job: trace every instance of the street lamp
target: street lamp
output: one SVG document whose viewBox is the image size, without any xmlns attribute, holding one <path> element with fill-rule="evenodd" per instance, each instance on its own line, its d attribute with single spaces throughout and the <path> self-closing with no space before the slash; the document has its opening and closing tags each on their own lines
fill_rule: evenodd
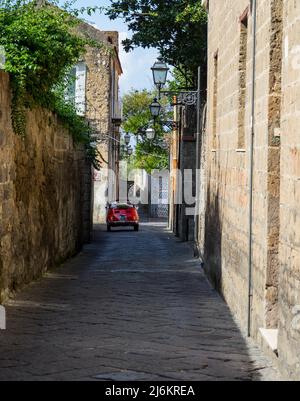
<svg viewBox="0 0 300 401">
<path fill-rule="evenodd" d="M 166 84 L 167 78 L 167 77 L 169 70 L 168 66 L 164 63 L 162 58 L 160 56 L 151 69 L 152 69 L 154 84 L 160 89 Z"/>
<path fill-rule="evenodd" d="M 125 137 L 124 135 L 125 144 L 128 146 L 130 143 L 131 138 L 129 133 L 126 133 Z"/>
<path fill-rule="evenodd" d="M 165 85 L 167 81 L 167 76 L 169 69 L 167 65 L 163 62 L 162 58 L 158 58 L 158 59 L 155 63 L 151 69 L 153 73 L 153 79 L 155 84 L 159 91 L 159 98 L 160 100 L 162 95 L 169 98 L 176 96 L 177 100 L 176 103 L 185 106 L 200 105 L 200 66 L 198 72 L 198 90 L 191 91 L 189 90 L 183 90 L 167 91 L 162 89 Z"/>
<path fill-rule="evenodd" d="M 133 154 L 133 150 L 130 146 L 129 148 L 128 146 L 127 151 L 128 156 L 131 156 Z"/>
<path fill-rule="evenodd" d="M 161 109 L 161 105 L 158 101 L 156 97 L 152 103 L 151 102 L 150 108 L 150 112 L 152 116 L 154 119 L 158 117 L 159 117 Z"/>
<path fill-rule="evenodd" d="M 155 136 L 155 132 L 154 128 L 148 128 L 146 131 L 146 135 L 148 140 L 154 140 Z"/>
</svg>

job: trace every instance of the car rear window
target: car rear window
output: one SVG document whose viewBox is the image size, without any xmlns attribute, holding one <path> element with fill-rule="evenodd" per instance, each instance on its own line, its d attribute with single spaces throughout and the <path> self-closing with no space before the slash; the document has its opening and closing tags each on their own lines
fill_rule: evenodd
<svg viewBox="0 0 300 401">
<path fill-rule="evenodd" d="M 111 209 L 116 209 L 125 210 L 132 209 L 133 207 L 132 205 L 120 204 L 115 204 L 111 206 L 113 208 Z"/>
</svg>

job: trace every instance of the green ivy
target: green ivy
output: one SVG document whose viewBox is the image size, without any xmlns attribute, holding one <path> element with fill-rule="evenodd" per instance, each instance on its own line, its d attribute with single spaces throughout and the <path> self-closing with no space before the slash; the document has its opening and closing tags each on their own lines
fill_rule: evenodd
<svg viewBox="0 0 300 401">
<path fill-rule="evenodd" d="M 92 140 L 92 132 L 88 125 L 87 121 L 76 114 L 75 106 L 65 102 L 64 89 L 67 74 L 71 67 L 76 64 L 85 52 L 87 45 L 103 46 L 75 33 L 80 20 L 67 10 L 56 7 L 56 1 L 49 2 L 18 0 L 0 0 L 0 45 L 5 49 L 6 57 L 5 69 L 11 77 L 13 95 L 12 106 L 12 122 L 15 133 L 23 137 L 26 132 L 26 110 L 35 106 L 40 106 L 55 112 L 69 130 L 77 143 L 83 143 L 86 147 L 88 155 L 98 168 L 97 153 Z"/>
</svg>

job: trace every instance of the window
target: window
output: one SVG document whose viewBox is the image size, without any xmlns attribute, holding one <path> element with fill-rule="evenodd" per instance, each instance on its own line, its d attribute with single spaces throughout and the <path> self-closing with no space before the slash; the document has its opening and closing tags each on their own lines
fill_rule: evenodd
<svg viewBox="0 0 300 401">
<path fill-rule="evenodd" d="M 76 80 L 75 85 L 76 83 L 75 96 L 75 105 L 77 112 L 78 115 L 83 116 L 85 115 L 86 109 L 86 64 L 83 62 L 81 62 L 76 65 Z"/>
<path fill-rule="evenodd" d="M 240 19 L 240 38 L 239 61 L 239 103 L 238 108 L 239 112 L 238 117 L 238 149 L 245 149 L 245 125 L 246 103 L 246 98 L 247 76 L 247 56 L 248 34 L 248 19 L 249 7 L 243 14 Z"/>
<path fill-rule="evenodd" d="M 68 87 L 66 91 L 66 100 L 74 105 L 76 109 L 78 115 L 85 116 L 86 108 L 86 65 L 84 62 L 80 62 L 70 71 L 68 79 Z"/>
<path fill-rule="evenodd" d="M 72 68 L 70 72 L 66 78 L 68 85 L 66 90 L 65 99 L 67 102 L 72 103 L 75 107 L 75 100 L 76 82 L 76 67 Z"/>
</svg>

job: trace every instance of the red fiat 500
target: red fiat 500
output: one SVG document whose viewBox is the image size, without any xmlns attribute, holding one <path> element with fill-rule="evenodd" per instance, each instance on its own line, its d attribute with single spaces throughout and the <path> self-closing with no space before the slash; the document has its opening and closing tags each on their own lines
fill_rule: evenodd
<svg viewBox="0 0 300 401">
<path fill-rule="evenodd" d="M 137 209 L 135 206 L 129 203 L 122 203 L 116 202 L 109 205 L 107 209 L 107 231 L 111 231 L 111 227 L 124 227 L 129 226 L 134 227 L 134 231 L 139 231 L 139 217 Z"/>
</svg>

